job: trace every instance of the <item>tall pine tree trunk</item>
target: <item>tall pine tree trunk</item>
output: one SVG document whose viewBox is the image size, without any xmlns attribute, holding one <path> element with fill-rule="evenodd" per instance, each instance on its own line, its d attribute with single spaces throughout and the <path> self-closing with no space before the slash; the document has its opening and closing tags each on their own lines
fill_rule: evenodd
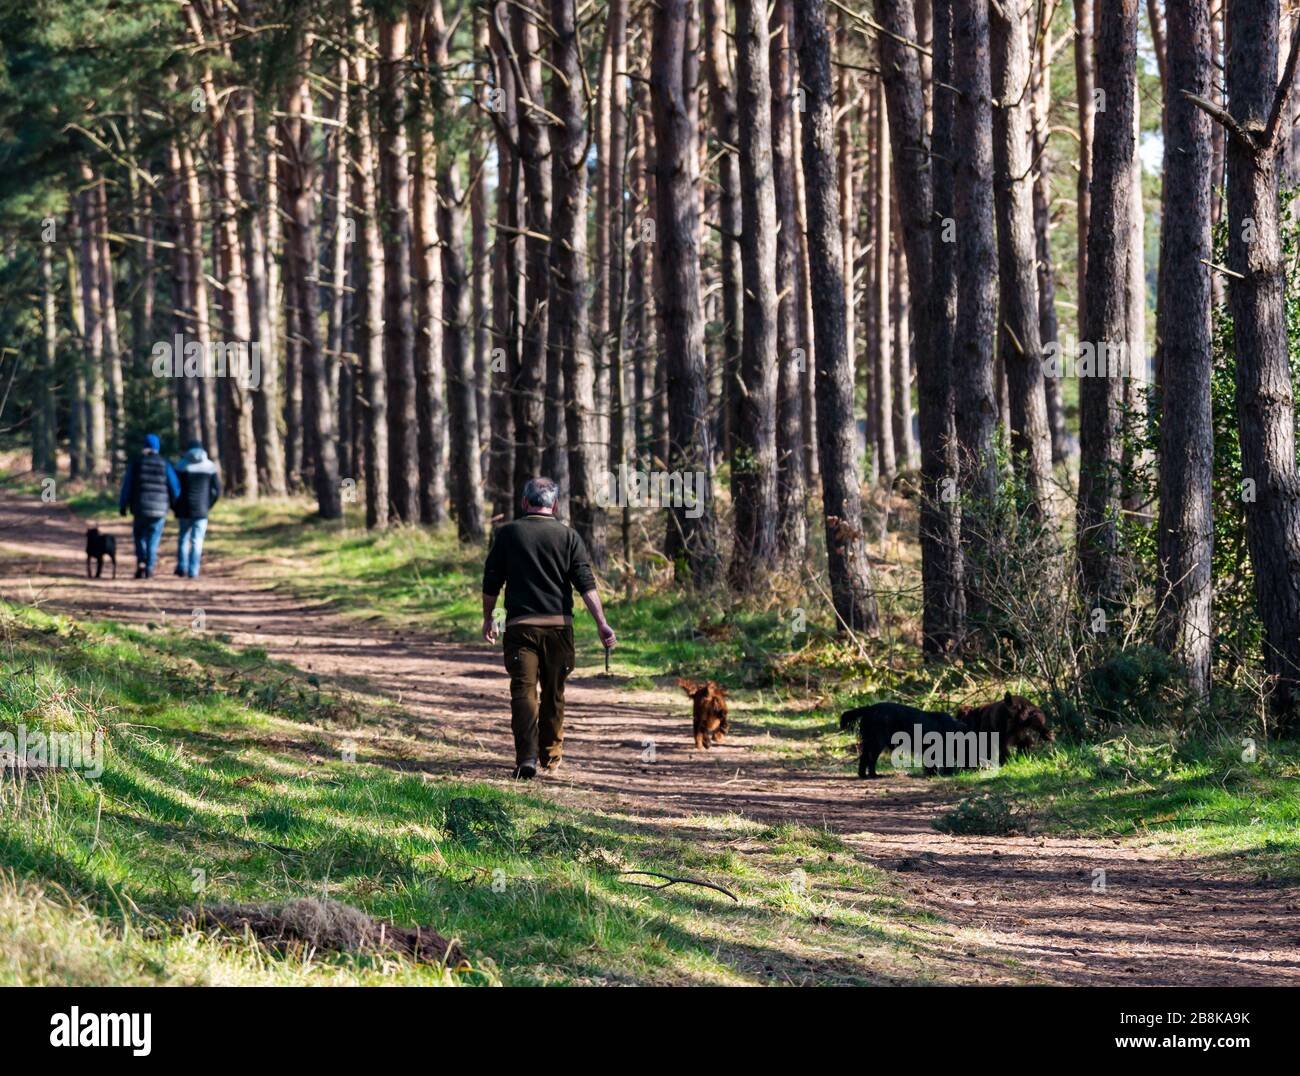
<svg viewBox="0 0 1300 1076">
<path fill-rule="evenodd" d="M 333 63 L 338 85 L 333 94 L 332 119 L 340 126 L 328 132 L 325 144 L 325 163 L 321 194 L 322 215 L 329 214 L 328 243 L 323 253 L 328 262 L 329 286 L 327 292 L 327 330 L 323 358 L 328 395 L 320 404 L 332 408 L 336 447 L 336 466 L 341 477 L 351 477 L 349 380 L 346 373 L 349 329 L 348 259 L 355 240 L 348 234 L 352 226 L 347 141 L 350 102 L 347 90 L 347 59 L 340 55 Z M 322 242 L 327 231 L 322 224 Z"/>
<path fill-rule="evenodd" d="M 879 481 L 888 490 L 898 469 L 893 430 L 893 407 L 891 365 L 890 296 L 890 193 L 891 189 L 888 110 L 882 96 L 878 93 L 876 124 L 875 169 L 875 218 L 876 238 L 872 253 L 874 272 L 873 308 L 874 324 L 872 347 L 873 418 L 876 434 L 876 456 Z"/>
<path fill-rule="evenodd" d="M 609 465 L 617 468 L 622 452 L 609 441 L 613 422 L 610 368 L 606 357 L 614 303 L 610 273 L 611 233 L 612 221 L 607 209 L 610 203 L 610 168 L 614 83 L 614 39 L 617 19 L 624 8 L 623 0 L 612 0 L 607 10 L 599 55 L 599 78 L 595 87 L 596 97 L 594 142 L 596 158 L 594 189 L 595 212 L 592 226 L 595 242 L 591 273 L 592 303 L 590 317 L 590 332 L 594 343 L 595 371 L 595 404 L 602 442 L 607 448 Z"/>
<path fill-rule="evenodd" d="M 792 110 L 794 154 L 795 206 L 799 245 L 799 288 L 800 318 L 805 354 L 800 386 L 801 394 L 801 417 L 803 430 L 805 479 L 809 487 L 814 485 L 820 474 L 820 459 L 818 450 L 814 360 L 815 344 L 815 319 L 813 311 L 810 247 L 807 223 L 807 197 L 802 148 L 803 143 L 802 118 L 806 102 L 801 94 L 799 107 Z M 791 62 L 798 80 L 796 54 L 797 36 L 792 12 L 787 12 L 787 21 L 790 37 Z"/>
<path fill-rule="evenodd" d="M 1214 225 L 1218 225 L 1222 218 L 1225 207 L 1224 193 L 1226 169 L 1226 135 L 1221 124 L 1216 123 L 1212 130 L 1212 213 Z M 1226 0 L 1220 0 L 1211 9 L 1211 52 L 1212 64 L 1221 71 L 1224 57 L 1223 30 L 1225 16 Z M 1211 284 L 1215 307 L 1222 305 L 1225 300 L 1225 281 L 1222 274 L 1212 273 Z M 1215 78 L 1212 84 L 1211 101 L 1219 105 L 1223 103 L 1222 78 Z"/>
<path fill-rule="evenodd" d="M 703 51 L 713 134 L 717 144 L 718 162 L 721 296 L 722 300 L 720 434 L 721 448 L 729 451 L 740 398 L 737 380 L 741 346 L 742 290 L 741 239 L 742 219 L 740 166 L 736 151 L 738 132 L 736 93 L 730 64 L 727 6 L 724 0 L 700 0 L 705 38 Z M 734 472 L 731 481 L 733 499 L 738 495 Z"/>
<path fill-rule="evenodd" d="M 109 224 L 106 186 L 103 176 L 97 174 L 97 181 L 93 190 L 95 239 L 97 243 L 104 357 L 107 395 L 106 407 L 109 431 L 110 472 L 118 477 L 124 472 L 127 460 L 125 391 L 121 345 L 118 322 L 112 253 L 108 239 Z"/>
<path fill-rule="evenodd" d="M 385 529 L 389 521 L 388 466 L 388 432 L 383 320 L 385 296 L 384 257 L 376 180 L 378 159 L 372 133 L 365 24 L 361 18 L 360 0 L 351 0 L 354 33 L 349 63 L 350 78 L 356 87 L 357 100 L 353 130 L 353 154 L 356 162 L 358 186 L 358 208 L 362 216 L 360 234 L 361 250 L 353 256 L 360 259 L 365 284 L 359 295 L 358 337 L 364 402 L 364 448 L 367 528 Z"/>
<path fill-rule="evenodd" d="M 523 271 L 524 281 L 524 304 L 521 314 L 521 342 L 518 365 L 513 381 L 517 404 L 515 415 L 515 488 L 518 496 L 527 480 L 542 473 L 547 442 L 547 409 L 558 406 L 559 400 L 546 400 L 546 393 L 555 386 L 547 362 L 548 313 L 549 309 L 548 252 L 552 197 L 549 125 L 543 109 L 539 30 L 534 17 L 518 6 L 510 8 L 513 55 L 516 71 L 518 154 L 524 189 L 522 227 L 526 229 Z"/>
<path fill-rule="evenodd" d="M 39 473 L 55 474 L 57 470 L 57 395 L 56 366 L 58 354 L 58 330 L 51 244 L 41 242 L 41 305 L 42 345 L 38 370 L 40 399 L 35 403 L 33 414 L 32 453 L 32 469 Z"/>
<path fill-rule="evenodd" d="M 611 432 L 611 443 L 624 459 L 630 458 L 634 448 L 633 425 L 630 416 L 626 385 L 628 372 L 624 352 L 627 283 L 626 248 L 626 162 L 628 151 L 627 0 L 611 0 L 608 17 L 611 35 L 611 72 L 612 82 L 609 153 L 605 203 L 596 210 L 608 222 L 609 238 L 608 292 L 610 301 L 608 342 L 610 395 L 611 400 L 618 396 L 616 388 L 620 376 L 624 377 L 624 389 L 618 402 L 623 430 L 621 442 L 616 442 Z"/>
<path fill-rule="evenodd" d="M 858 315 L 856 297 L 857 248 L 856 233 L 861 217 L 855 195 L 855 160 L 853 130 L 858 123 L 871 126 L 865 110 L 854 99 L 854 74 L 847 65 L 852 62 L 847 55 L 848 35 L 848 14 L 838 9 L 836 23 L 836 83 L 838 91 L 835 132 L 838 161 L 838 212 L 842 247 L 845 314 L 845 346 L 851 369 L 857 371 L 859 367 L 857 340 Z M 880 447 L 875 436 L 874 391 L 874 356 L 872 362 L 861 364 L 867 388 L 866 428 L 868 445 L 872 447 L 868 477 L 874 480 L 879 471 Z"/>
<path fill-rule="evenodd" d="M 200 188 L 192 147 L 182 141 L 179 148 L 181 172 L 184 178 L 184 220 L 186 236 L 186 251 L 189 261 L 190 302 L 187 308 L 192 311 L 195 340 L 203 357 L 209 355 L 211 340 L 211 306 L 205 269 Z M 197 433 L 210 457 L 220 465 L 225 460 L 218 432 L 214 394 L 210 390 L 210 379 L 205 376 L 200 378 L 185 378 L 196 416 Z"/>
<path fill-rule="evenodd" d="M 269 245 L 268 224 L 275 217 L 276 195 L 271 177 L 278 164 L 268 146 L 257 141 L 257 103 L 253 90 L 245 89 L 241 96 L 241 108 L 238 116 L 239 190 L 246 208 L 248 291 L 251 323 L 260 347 L 260 385 L 252 395 L 253 425 L 259 490 L 272 496 L 284 496 L 287 491 L 283 442 L 280 427 L 280 366 L 274 314 L 276 298 L 273 288 L 272 266 L 276 251 Z M 244 24 L 253 25 L 257 17 L 257 0 L 240 0 L 239 6 Z M 265 161 L 265 173 L 259 182 L 259 163 Z"/>
<path fill-rule="evenodd" d="M 1090 224 L 1094 129 L 1096 111 L 1094 59 L 1094 42 L 1095 6 L 1101 0 L 1073 0 L 1074 28 L 1074 54 L 1079 142 L 1078 173 L 1076 187 L 1076 210 L 1077 244 L 1076 276 L 1077 326 L 1082 335 L 1086 312 L 1086 272 Z"/>
<path fill-rule="evenodd" d="M 158 392 L 159 387 L 143 380 L 148 367 L 147 359 L 156 336 L 155 317 L 157 279 L 154 186 L 145 184 L 139 164 L 131 148 L 127 163 L 127 186 L 133 231 L 140 239 L 129 248 L 131 327 L 131 355 L 130 368 L 131 382 L 127 387 L 126 407 L 128 416 L 138 409 L 133 402 L 150 406 L 161 397 L 165 399 L 165 392 Z M 128 118 L 128 144 L 133 147 L 138 144 L 137 118 L 133 115 Z"/>
<path fill-rule="evenodd" d="M 1159 325 L 1160 353 L 1176 358 L 1164 365 L 1160 379 L 1160 428 L 1157 607 L 1156 640 L 1186 671 L 1190 686 L 1201 696 L 1209 690 L 1212 643 L 1213 439 L 1211 394 L 1212 346 L 1210 271 L 1207 264 L 1211 257 L 1211 122 L 1185 95 L 1209 98 L 1211 85 L 1209 0 L 1190 0 L 1168 6 L 1167 93 L 1166 97 Z"/>
<path fill-rule="evenodd" d="M 912 354 L 910 292 L 906 275 L 904 246 L 897 192 L 899 178 L 895 175 L 891 217 L 892 225 L 890 321 L 893 327 L 892 382 L 892 407 L 893 435 L 898 469 L 914 470 L 916 466 L 911 395 L 914 361 Z"/>
<path fill-rule="evenodd" d="M 265 149 L 264 195 L 260 209 L 266 246 L 266 291 L 270 335 L 268 349 L 273 354 L 263 363 L 270 362 L 269 371 L 274 373 L 274 384 L 264 384 L 266 422 L 276 428 L 276 436 L 279 441 L 279 476 L 273 476 L 271 491 L 278 489 L 281 495 L 288 492 L 290 481 L 288 441 L 284 418 L 285 403 L 284 392 L 289 342 L 286 322 L 287 306 L 284 294 L 281 261 L 284 250 L 281 207 L 280 154 L 280 122 L 275 116 L 268 116 L 263 133 Z"/>
<path fill-rule="evenodd" d="M 469 196 L 470 222 L 472 360 L 474 369 L 475 395 L 481 463 L 483 471 L 487 471 L 493 423 L 490 405 L 491 383 L 491 321 L 492 259 L 490 253 L 487 188 L 483 175 L 485 161 L 479 156 L 473 161 L 476 177 Z"/>
<path fill-rule="evenodd" d="M 439 236 L 439 187 L 453 157 L 450 150 L 439 156 L 435 145 L 434 118 L 451 103 L 442 88 L 443 71 L 448 61 L 440 2 L 427 6 L 429 16 L 420 27 L 432 76 L 421 71 L 414 80 L 419 107 L 409 111 L 409 139 L 413 148 L 411 191 L 415 329 L 414 351 L 419 483 L 419 516 L 422 523 L 438 526 L 446 519 L 448 488 L 458 477 L 449 471 L 446 403 L 448 371 L 444 356 L 451 317 L 444 285 L 444 259 Z M 412 6 L 412 17 L 418 17 L 419 8 Z"/>
<path fill-rule="evenodd" d="M 1039 321 L 1037 249 L 1033 204 L 1033 162 L 1031 151 L 1030 43 L 1025 0 L 1005 0 L 991 14 L 992 87 L 998 103 L 993 112 L 995 192 L 999 295 L 998 347 L 1007 379 L 1013 464 L 1028 492 L 1035 517 L 1045 520 L 1050 512 L 1051 441 L 1046 408 Z"/>
<path fill-rule="evenodd" d="M 954 84 L 958 94 L 955 115 L 954 157 L 956 164 L 953 207 L 956 235 L 958 304 L 953 349 L 954 394 L 961 486 L 974 505 L 988 507 L 994 499 L 998 482 L 995 443 L 998 409 L 994 372 L 995 314 L 998 280 L 994 233 L 994 212 L 989 14 L 989 0 L 974 0 L 953 5 Z M 978 549 L 984 524 L 976 511 L 963 513 L 963 543 Z"/>
<path fill-rule="evenodd" d="M 296 492 L 301 490 L 309 466 L 306 462 L 307 439 L 304 428 L 301 362 L 302 345 L 299 330 L 298 290 L 295 274 L 295 264 L 286 239 L 281 244 L 283 256 L 280 313 L 283 324 L 279 336 L 284 342 L 284 389 L 283 412 L 285 435 L 286 486 Z M 285 223 L 292 217 L 287 168 L 278 164 L 276 185 L 280 231 L 285 232 Z M 285 124 L 282 120 L 277 126 L 274 144 L 277 157 L 286 157 L 288 140 L 285 130 Z"/>
<path fill-rule="evenodd" d="M 309 127 L 310 98 L 306 74 L 308 45 L 303 44 L 299 83 L 291 89 L 286 110 L 286 187 L 291 209 L 287 236 L 297 295 L 305 419 L 310 425 L 313 454 L 313 480 L 319 514 L 323 520 L 335 519 L 343 515 L 338 471 L 335 415 L 331 400 L 319 329 L 319 289 L 317 281 L 317 250 L 313 182 L 314 159 Z"/>
<path fill-rule="evenodd" d="M 1234 0 L 1227 13 L 1227 86 L 1232 125 L 1227 136 L 1228 267 L 1234 274 L 1228 285 L 1236 369 L 1236 396 L 1243 478 L 1253 484 L 1254 499 L 1244 496 L 1247 534 L 1264 637 L 1265 669 L 1274 680 L 1270 701 L 1284 728 L 1294 733 L 1300 698 L 1300 498 L 1296 459 L 1294 393 L 1289 362 L 1285 304 L 1285 276 L 1279 222 L 1279 159 L 1288 99 L 1292 95 L 1300 32 L 1295 30 L 1279 89 L 1278 72 L 1279 13 L 1277 0 Z"/>
<path fill-rule="evenodd" d="M 88 427 L 87 417 L 85 359 L 82 345 L 75 347 L 69 382 L 69 447 L 70 463 L 69 478 L 74 479 L 84 477 L 89 470 Z M 74 195 L 71 199 L 66 226 L 70 242 L 65 248 L 65 273 L 69 312 L 74 334 L 80 341 L 85 341 L 85 316 L 77 251 L 79 232 L 79 198 Z"/>
<path fill-rule="evenodd" d="M 560 121 L 552 144 L 554 197 L 550 249 L 551 306 L 549 329 L 549 361 L 559 361 L 563 368 L 565 389 L 564 412 L 566 427 L 572 525 L 585 542 L 594 564 L 603 564 L 605 557 L 605 511 L 596 501 L 598 474 L 606 458 L 605 445 L 596 416 L 593 369 L 587 318 L 586 266 L 587 238 L 586 152 L 588 141 L 585 103 L 582 92 L 582 58 L 574 0 L 551 0 L 552 62 L 555 75 L 551 89 L 551 111 Z"/>
<path fill-rule="evenodd" d="M 1056 279 L 1050 237 L 1052 225 L 1051 208 L 1051 162 L 1046 150 L 1049 135 L 1051 99 L 1050 52 L 1052 45 L 1050 33 L 1050 11 L 1043 9 L 1035 55 L 1032 89 L 1032 153 L 1036 164 L 1033 191 L 1033 205 L 1036 251 L 1040 342 L 1045 346 L 1058 341 L 1059 332 L 1056 311 Z M 1060 377 L 1044 377 L 1044 390 L 1053 464 L 1063 464 L 1068 457 L 1066 424 Z"/>
<path fill-rule="evenodd" d="M 404 98 L 408 67 L 408 19 L 403 11 L 379 18 L 379 147 L 385 260 L 384 349 L 387 384 L 389 469 L 389 495 L 395 517 L 404 524 L 419 520 L 419 459 L 414 326 L 411 285 L 412 237 Z"/>
<path fill-rule="evenodd" d="M 653 394 L 655 345 L 654 336 L 654 246 L 644 241 L 644 222 L 653 218 L 649 190 L 648 159 L 653 130 L 646 103 L 648 91 L 644 81 L 638 80 L 634 88 L 636 103 L 634 111 L 633 141 L 636 151 L 629 163 L 629 201 L 626 209 L 629 241 L 627 352 L 633 367 L 636 386 L 636 458 L 647 469 L 653 452 L 655 399 Z"/>
<path fill-rule="evenodd" d="M 742 213 L 741 247 L 743 295 L 743 332 L 731 457 L 735 495 L 735 540 L 729 578 L 734 589 L 745 591 L 773 564 L 777 549 L 777 503 L 776 396 L 779 361 L 776 287 L 777 225 L 773 165 L 767 7 L 764 0 L 737 0 L 735 34 L 737 58 L 736 78 Z"/>
<path fill-rule="evenodd" d="M 455 477 L 449 474 L 447 391 L 447 368 L 443 359 L 452 317 L 445 278 L 444 253 L 440 248 L 438 192 L 439 176 L 435 170 L 434 135 L 419 111 L 412 116 L 411 209 L 412 234 L 415 383 L 415 405 L 417 428 L 419 522 L 438 527 L 446 520 L 448 490 Z"/>
<path fill-rule="evenodd" d="M 485 176 L 488 151 L 487 133 L 479 131 L 471 154 L 472 188 L 470 196 L 472 287 L 473 360 L 481 471 L 485 476 L 489 469 L 493 418 L 490 403 L 492 381 L 491 362 L 491 330 L 492 258 L 490 253 L 488 207 L 488 185 Z M 482 11 L 476 11 L 474 17 L 474 36 L 476 57 L 475 76 L 481 86 L 487 86 L 490 68 L 486 58 L 489 52 L 487 23 Z"/>
<path fill-rule="evenodd" d="M 1124 359 L 1143 342 L 1129 340 L 1128 275 L 1133 213 L 1132 180 L 1135 149 L 1134 133 L 1137 0 L 1099 0 L 1098 89 L 1105 94 L 1106 107 L 1095 115 L 1093 171 L 1079 387 L 1080 407 L 1080 470 L 1076 525 L 1081 587 L 1086 600 L 1108 603 L 1119 600 L 1121 583 L 1118 525 Z M 1091 370 L 1083 365 L 1090 348 L 1096 358 Z"/>
<path fill-rule="evenodd" d="M 878 19 L 889 32 L 881 38 L 882 66 L 908 273 L 917 372 L 921 466 L 920 538 L 922 559 L 923 647 L 927 654 L 944 653 L 960 635 L 963 610 L 959 515 L 954 495 L 957 474 L 951 377 L 951 341 L 955 307 L 953 245 L 944 241 L 952 209 L 951 147 L 954 95 L 944 87 L 952 84 L 951 0 L 935 0 L 933 53 L 935 82 L 933 158 L 926 137 L 924 90 L 919 56 L 902 42 L 916 40 L 918 31 L 912 0 L 877 0 Z"/>
<path fill-rule="evenodd" d="M 1143 493 L 1134 480 L 1136 472 L 1148 462 L 1137 441 L 1145 426 L 1146 390 L 1149 378 L 1146 345 L 1145 218 L 1140 150 L 1141 128 L 1141 97 L 1137 71 L 1130 74 L 1134 85 L 1133 131 L 1134 150 L 1130 175 L 1130 196 L 1132 204 L 1129 220 L 1130 236 L 1126 269 L 1126 294 L 1127 328 L 1125 338 L 1129 343 L 1129 362 L 1123 381 L 1123 415 L 1121 457 L 1123 508 L 1130 513 L 1149 516 Z"/>
<path fill-rule="evenodd" d="M 778 512 L 777 537 L 780 554 L 787 564 L 798 565 L 806 555 L 807 521 L 801 390 L 809 352 L 802 330 L 802 284 L 795 159 L 799 149 L 794 139 L 792 53 L 789 0 L 778 0 L 773 9 L 769 60 L 771 84 L 771 132 L 777 227 L 776 263 L 778 352 L 776 423 L 778 481 Z"/>
<path fill-rule="evenodd" d="M 191 259 L 187 245 L 188 239 L 186 217 L 185 182 L 177 140 L 171 139 L 167 147 L 168 184 L 167 191 L 169 219 L 166 234 L 171 246 L 172 292 L 172 335 L 196 337 L 190 277 Z M 198 411 L 197 384 L 194 378 L 182 377 L 173 379 L 176 432 L 179 443 L 183 446 L 200 437 L 200 419 Z"/>
<path fill-rule="evenodd" d="M 443 300 L 443 360 L 447 394 L 449 486 L 451 505 L 461 542 L 481 542 L 484 535 L 477 407 L 472 340 L 470 289 L 465 256 L 466 193 L 460 189 L 459 167 L 453 162 L 440 172 L 439 228 L 442 256 Z"/>
<path fill-rule="evenodd" d="M 627 0 L 611 0 L 608 16 L 609 58 L 611 79 L 608 160 L 602 168 L 605 195 L 595 211 L 607 225 L 609 260 L 606 288 L 609 300 L 608 329 L 605 338 L 608 356 L 609 460 L 612 470 L 620 464 L 635 468 L 641 367 L 631 368 L 626 347 L 628 316 L 627 244 L 629 219 L 626 185 L 628 147 Z M 625 505 L 619 513 L 625 591 L 630 597 L 634 574 L 632 559 L 631 508 Z M 598 409 L 600 402 L 598 377 Z"/>
<path fill-rule="evenodd" d="M 102 480 L 109 472 L 108 445 L 104 382 L 104 340 L 102 324 L 102 293 L 100 282 L 99 246 L 95 234 L 95 199 L 93 178 L 88 165 L 82 161 L 82 182 L 87 185 L 77 199 L 77 234 L 79 238 L 80 262 L 79 274 L 83 314 L 83 346 L 87 429 L 86 442 L 88 475 Z"/>
<path fill-rule="evenodd" d="M 704 326 L 699 283 L 700 214 L 698 192 L 698 63 L 699 29 L 693 0 L 662 0 L 654 12 L 651 81 L 656 139 L 657 265 L 661 275 L 662 353 L 668 416 L 667 469 L 695 477 L 695 504 L 674 506 L 669 514 L 666 552 L 695 584 L 709 584 L 719 576 L 720 554 L 712 486 L 713 443 L 708 421 Z"/>
<path fill-rule="evenodd" d="M 801 0 L 795 4 L 794 18 L 798 40 L 800 81 L 806 102 L 802 134 L 815 347 L 817 436 L 822 485 L 829 578 L 836 619 L 843 630 L 875 632 L 879 619 L 863 533 L 861 498 L 856 466 L 852 361 L 847 344 L 843 241 L 837 212 L 837 174 L 834 141 L 834 104 L 825 0 Z"/>
<path fill-rule="evenodd" d="M 280 428 L 279 355 L 272 310 L 274 301 L 269 270 L 270 258 L 264 204 L 269 198 L 274 206 L 273 188 L 266 180 L 259 184 L 257 176 L 258 161 L 266 159 L 268 172 L 272 166 L 269 153 L 256 141 L 255 102 L 251 93 L 245 93 L 244 110 L 239 117 L 240 187 L 243 199 L 252 209 L 247 215 L 249 300 L 252 321 L 258 342 L 261 366 L 259 386 L 252 399 L 259 490 L 273 496 L 284 496 L 286 489 L 284 449 Z"/>
<path fill-rule="evenodd" d="M 214 263 L 222 281 L 223 328 L 228 356 L 236 348 L 251 348 L 253 329 L 249 300 L 247 269 L 239 225 L 240 203 L 236 114 L 237 92 L 220 93 L 211 63 L 205 59 L 200 84 L 214 131 L 216 160 L 214 186 L 216 219 L 213 225 L 213 240 L 219 252 L 219 262 Z M 219 381 L 229 435 L 222 447 L 227 490 L 254 499 L 259 495 L 251 383 L 247 370 L 236 370 Z M 203 14 L 196 4 L 186 3 L 184 13 L 191 38 L 201 50 L 214 50 L 218 56 L 230 59 L 228 12 L 222 8 Z M 218 396 L 218 383 L 206 385 L 210 397 Z"/>
<path fill-rule="evenodd" d="M 505 4 L 497 3 L 488 18 L 494 82 L 493 91 L 498 108 L 496 119 L 496 162 L 497 166 L 496 221 L 494 244 L 491 372 L 492 376 L 492 433 L 488 479 L 492 501 L 493 527 L 514 517 L 518 488 L 515 483 L 516 451 L 516 416 L 527 413 L 532 404 L 515 393 L 516 377 L 520 374 L 519 295 L 523 240 L 519 232 L 522 182 L 517 153 L 518 130 L 517 115 L 518 95 L 510 59 L 510 42 L 505 26 Z"/>
</svg>

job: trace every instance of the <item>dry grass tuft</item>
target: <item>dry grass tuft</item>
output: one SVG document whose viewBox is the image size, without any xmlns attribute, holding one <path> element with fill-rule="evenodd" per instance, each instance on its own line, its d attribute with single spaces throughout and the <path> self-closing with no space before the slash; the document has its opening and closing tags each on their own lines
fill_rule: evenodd
<svg viewBox="0 0 1300 1076">
<path fill-rule="evenodd" d="M 400 928 L 383 922 L 347 904 L 330 900 L 298 899 L 282 904 L 261 904 L 213 905 L 187 911 L 182 918 L 186 923 L 202 929 L 215 928 L 237 934 L 250 934 L 267 947 L 278 950 L 301 948 L 332 952 L 366 954 L 400 953 L 420 962 L 454 967 L 464 959 L 459 947 L 429 927 Z"/>
</svg>

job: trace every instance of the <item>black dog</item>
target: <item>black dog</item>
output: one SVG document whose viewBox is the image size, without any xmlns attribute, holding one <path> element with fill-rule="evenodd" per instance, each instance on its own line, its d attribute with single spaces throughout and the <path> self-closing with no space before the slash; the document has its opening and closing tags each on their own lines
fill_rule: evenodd
<svg viewBox="0 0 1300 1076">
<path fill-rule="evenodd" d="M 919 726 L 923 740 L 931 734 L 944 736 L 945 750 L 948 743 L 946 733 L 965 734 L 969 731 L 966 725 L 949 714 L 928 712 L 903 704 L 884 702 L 846 711 L 841 715 L 840 724 L 842 729 L 848 729 L 858 724 L 860 747 L 858 778 L 877 778 L 876 765 L 879 754 L 891 745 L 897 735 L 902 734 L 913 739 Z M 945 773 L 951 773 L 953 768 L 947 765 L 942 767 L 926 766 L 924 771 L 931 774 L 937 769 Z M 923 744 L 912 744 L 912 750 L 918 755 L 922 753 Z"/>
<path fill-rule="evenodd" d="M 102 533 L 95 527 L 91 527 L 88 531 L 86 536 L 87 576 L 91 577 L 91 561 L 95 560 L 98 564 L 94 573 L 95 578 L 102 577 L 103 562 L 106 556 L 111 560 L 113 569 L 112 578 L 116 578 L 116 542 L 114 536 Z"/>
</svg>

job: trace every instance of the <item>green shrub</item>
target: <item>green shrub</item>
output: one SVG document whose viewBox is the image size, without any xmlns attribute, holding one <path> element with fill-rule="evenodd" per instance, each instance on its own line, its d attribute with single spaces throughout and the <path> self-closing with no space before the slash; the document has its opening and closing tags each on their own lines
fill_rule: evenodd
<svg viewBox="0 0 1300 1076">
<path fill-rule="evenodd" d="M 963 800 L 953 808 L 938 817 L 933 824 L 939 831 L 955 835 L 1001 836 L 1028 832 L 1029 822 L 1029 812 L 1005 795 L 993 793 Z"/>
<path fill-rule="evenodd" d="M 1169 656 L 1154 647 L 1144 645 L 1118 651 L 1084 674 L 1080 687 L 1080 700 L 1084 709 L 1083 726 L 1094 729 L 1121 724 L 1179 724 L 1194 703 L 1181 669 Z"/>
<path fill-rule="evenodd" d="M 471 797 L 457 797 L 448 801 L 445 807 L 442 828 L 452 841 L 470 849 L 485 845 L 499 845 L 513 842 L 515 835 L 515 824 L 505 806 L 494 800 Z"/>
</svg>

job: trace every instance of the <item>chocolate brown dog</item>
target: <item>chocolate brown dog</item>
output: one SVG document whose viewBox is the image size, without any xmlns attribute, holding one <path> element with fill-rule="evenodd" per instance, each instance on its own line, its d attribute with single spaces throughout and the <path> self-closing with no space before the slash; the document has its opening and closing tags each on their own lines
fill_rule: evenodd
<svg viewBox="0 0 1300 1076">
<path fill-rule="evenodd" d="M 721 741 L 727 729 L 728 719 L 728 708 L 724 690 L 713 681 L 701 682 L 679 679 L 678 684 L 694 702 L 694 714 L 693 727 L 696 748 L 709 748 L 711 744 Z"/>
<path fill-rule="evenodd" d="M 999 765 L 1006 764 L 1012 749 L 1026 750 L 1038 743 L 1054 741 L 1055 734 L 1050 728 L 1045 713 L 1028 699 L 1008 693 L 1001 700 L 978 707 L 963 706 L 956 709 L 955 716 L 975 732 L 996 735 L 999 749 Z"/>
</svg>

